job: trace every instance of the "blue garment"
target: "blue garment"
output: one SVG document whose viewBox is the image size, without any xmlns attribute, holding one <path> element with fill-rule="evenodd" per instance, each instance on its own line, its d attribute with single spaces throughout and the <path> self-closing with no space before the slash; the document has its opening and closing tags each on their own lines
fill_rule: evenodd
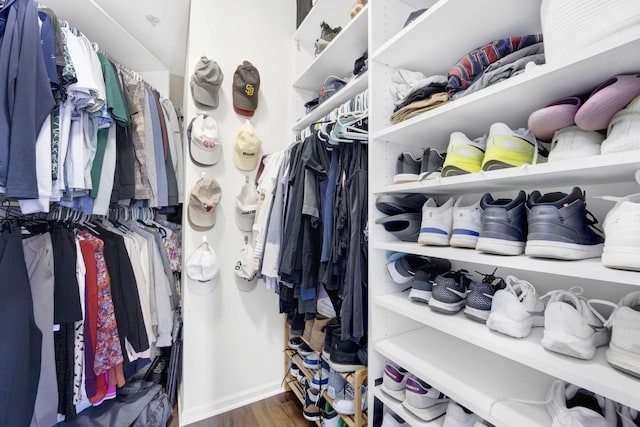
<svg viewBox="0 0 640 427">
<path fill-rule="evenodd" d="M 321 212 L 323 228 L 323 236 L 320 262 L 325 262 L 329 261 L 332 243 L 334 224 L 334 218 L 333 214 L 335 203 L 335 193 L 337 177 L 338 161 L 339 161 L 338 150 L 333 150 L 331 158 L 330 168 L 327 175 L 327 179 L 320 182 L 320 192 L 322 199 L 321 208 Z"/>
<path fill-rule="evenodd" d="M 165 206 L 169 206 L 168 193 L 168 187 L 167 174 L 165 162 L 164 149 L 159 113 L 154 97 L 150 89 L 146 88 L 147 95 L 150 108 L 153 133 L 153 140 L 156 168 L 158 198 L 157 198 L 159 207 Z"/>
<path fill-rule="evenodd" d="M 4 33 L 0 42 L 0 186 L 6 187 L 6 197 L 16 199 L 38 199 L 38 189 L 36 173 L 36 139 L 44 121 L 55 105 L 44 61 L 36 7 L 33 0 L 8 0 L 1 13 L 6 19 Z"/>
<path fill-rule="evenodd" d="M 55 89 L 59 88 L 59 81 L 56 66 L 56 38 L 54 30 L 48 15 L 44 11 L 39 11 L 38 16 L 41 22 L 40 35 L 44 61 L 51 88 Z"/>
</svg>

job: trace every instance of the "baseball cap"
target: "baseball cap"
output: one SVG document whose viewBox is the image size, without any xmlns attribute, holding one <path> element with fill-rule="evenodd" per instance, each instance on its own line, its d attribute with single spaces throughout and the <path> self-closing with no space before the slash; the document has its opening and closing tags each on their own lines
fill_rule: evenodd
<svg viewBox="0 0 640 427">
<path fill-rule="evenodd" d="M 260 158 L 261 142 L 257 135 L 253 126 L 249 120 L 246 120 L 244 124 L 241 127 L 236 137 L 234 145 L 234 151 L 233 158 L 235 166 L 240 170 L 251 171 L 255 169 Z"/>
<path fill-rule="evenodd" d="M 191 191 L 188 208 L 188 217 L 193 226 L 204 228 L 210 228 L 214 226 L 215 222 L 215 210 L 221 199 L 221 188 L 217 182 L 213 179 L 205 176 L 198 180 Z"/>
<path fill-rule="evenodd" d="M 243 61 L 236 69 L 234 74 L 232 91 L 233 105 L 235 112 L 241 115 L 249 117 L 253 116 L 258 106 L 258 95 L 260 84 L 260 76 L 258 70 L 248 61 Z"/>
<path fill-rule="evenodd" d="M 186 267 L 187 275 L 189 279 L 189 287 L 192 292 L 200 295 L 209 293 L 216 288 L 218 282 L 219 268 L 220 270 L 218 259 L 216 254 L 212 247 L 207 243 L 203 242 L 188 259 Z"/>
<path fill-rule="evenodd" d="M 214 61 L 209 59 L 205 56 L 202 56 L 196 65 L 190 82 L 191 92 L 195 103 L 206 108 L 217 108 L 219 103 L 219 90 L 223 80 L 223 72 L 219 65 Z"/>
<path fill-rule="evenodd" d="M 235 216 L 236 224 L 240 230 L 249 232 L 252 231 L 258 202 L 258 194 L 254 185 L 254 184 L 249 181 L 249 176 L 236 199 Z"/>
<path fill-rule="evenodd" d="M 217 123 L 213 117 L 205 114 L 198 114 L 191 122 L 188 128 L 189 150 L 192 160 L 199 164 L 208 166 L 216 164 L 219 161 L 221 153 L 221 144 L 218 127 Z"/>
<path fill-rule="evenodd" d="M 234 269 L 237 276 L 247 282 L 253 281 L 257 276 L 257 271 L 255 267 L 253 255 L 254 251 L 252 245 L 246 236 L 244 243 L 237 257 Z"/>
</svg>

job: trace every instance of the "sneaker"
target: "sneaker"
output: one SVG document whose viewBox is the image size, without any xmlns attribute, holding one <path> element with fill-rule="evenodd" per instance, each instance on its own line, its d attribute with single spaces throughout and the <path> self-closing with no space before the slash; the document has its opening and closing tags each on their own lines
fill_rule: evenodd
<svg viewBox="0 0 640 427">
<path fill-rule="evenodd" d="M 476 421 L 481 421 L 481 418 L 466 408 L 453 401 L 449 401 L 446 411 L 446 414 L 444 420 L 443 427 L 472 427 Z"/>
<path fill-rule="evenodd" d="M 417 378 L 408 378 L 406 386 L 406 398 L 402 404 L 405 409 L 423 421 L 431 421 L 441 416 L 446 412 L 449 399 L 447 396 L 425 382 Z"/>
<path fill-rule="evenodd" d="M 426 271 L 436 271 L 439 273 L 443 273 L 449 270 L 451 266 L 450 262 L 446 259 L 416 255 L 406 254 L 404 256 L 387 264 L 387 269 L 392 280 L 397 284 L 403 285 L 409 283 L 415 275 L 415 272 L 419 270 Z"/>
<path fill-rule="evenodd" d="M 464 307 L 468 291 L 468 287 L 472 281 L 466 276 L 467 270 L 459 270 L 439 275 L 435 279 L 431 298 L 429 301 L 429 306 L 431 310 L 447 314 L 453 314 L 458 312 Z"/>
<path fill-rule="evenodd" d="M 604 325 L 605 321 L 602 315 L 596 311 L 588 300 L 582 296 L 583 289 L 574 285 L 569 291 L 563 290 L 556 290 L 548 292 L 542 298 L 549 297 L 544 316 L 544 333 L 541 343 L 545 349 L 577 358 L 588 360 L 593 359 L 597 347 L 609 344 L 610 332 Z"/>
<path fill-rule="evenodd" d="M 448 246 L 452 228 L 454 199 L 451 198 L 441 206 L 437 206 L 436 200 L 429 198 L 422 207 L 422 219 L 420 232 L 418 240 L 418 244 L 425 245 Z"/>
<path fill-rule="evenodd" d="M 534 135 L 529 129 L 522 128 L 515 130 L 511 130 L 505 123 L 493 123 L 490 128 L 486 151 L 482 165 L 482 170 L 489 171 L 520 166 L 526 164 L 534 164 L 538 163 L 538 143 Z"/>
<path fill-rule="evenodd" d="M 436 149 L 427 148 L 423 151 L 423 155 L 421 161 L 421 166 L 420 173 L 418 177 L 418 181 L 434 179 L 440 178 L 444 161 L 446 156 L 446 152 L 444 155 L 439 153 Z"/>
<path fill-rule="evenodd" d="M 616 205 L 608 212 L 604 221 L 603 226 L 605 237 L 602 256 L 602 264 L 607 267 L 611 268 L 640 271 L 640 193 L 621 198 L 603 197 L 604 199 L 616 201 Z M 640 172 L 636 172 L 636 179 L 640 185 Z"/>
<path fill-rule="evenodd" d="M 634 291 L 622 298 L 616 309 L 605 324 L 611 328 L 611 339 L 606 353 L 606 357 L 609 364 L 618 369 L 640 378 L 640 291 Z"/>
<path fill-rule="evenodd" d="M 540 327 L 544 325 L 544 314 L 545 306 L 542 300 L 538 296 L 535 287 L 530 283 L 509 274 L 505 279 L 505 288 L 496 292 L 493 297 L 491 311 L 486 323 L 489 328 L 498 332 L 517 338 L 523 338 L 529 335 L 531 328 L 536 326 Z"/>
<path fill-rule="evenodd" d="M 297 350 L 304 342 L 301 337 L 297 336 L 293 337 L 291 337 L 288 341 L 288 347 L 291 349 Z"/>
<path fill-rule="evenodd" d="M 335 400 L 337 396 L 343 393 L 344 388 L 346 383 L 346 381 L 342 375 L 336 371 L 330 368 L 329 373 L 329 377 L 326 391 L 330 398 Z"/>
<path fill-rule="evenodd" d="M 322 396 L 321 391 L 312 388 L 308 386 L 305 386 L 305 399 L 303 409 L 303 414 L 304 418 L 310 421 L 320 421 L 324 412 L 325 400 Z"/>
<path fill-rule="evenodd" d="M 545 141 L 551 140 L 556 132 L 564 128 L 570 127 L 575 124 L 575 115 L 582 103 L 582 99 L 576 96 L 572 96 L 555 100 L 541 109 L 535 111 L 529 116 L 527 125 L 536 138 Z"/>
<path fill-rule="evenodd" d="M 309 387 L 319 390 L 323 390 L 328 387 L 329 375 L 329 366 L 323 361 L 320 367 L 316 372 L 310 382 Z"/>
<path fill-rule="evenodd" d="M 398 184 L 418 181 L 421 170 L 422 160 L 421 158 L 415 158 L 412 153 L 405 152 L 399 155 L 396 161 L 396 173 L 393 179 L 393 184 Z"/>
<path fill-rule="evenodd" d="M 381 427 L 406 427 L 408 424 L 401 418 L 397 415 L 391 412 L 392 411 L 388 411 L 384 413 L 382 422 Z"/>
<path fill-rule="evenodd" d="M 359 360 L 358 353 L 362 345 L 351 340 L 344 340 L 340 339 L 341 335 L 341 329 L 334 330 L 334 335 L 337 335 L 333 342 L 330 354 L 329 364 L 332 369 L 338 372 L 353 372 L 364 367 Z"/>
<path fill-rule="evenodd" d="M 295 363 L 291 362 L 290 364 L 289 371 L 289 375 L 297 379 L 298 379 L 301 374 L 299 368 Z"/>
<path fill-rule="evenodd" d="M 411 290 L 408 297 L 413 301 L 425 303 L 428 303 L 432 296 L 433 284 L 437 274 L 436 272 L 429 272 L 418 270 L 415 274 L 411 281 Z"/>
<path fill-rule="evenodd" d="M 621 427 L 636 427 L 640 426 L 640 412 L 637 410 L 624 405 L 618 404 L 617 407 L 617 412 L 619 416 L 621 424 Z"/>
<path fill-rule="evenodd" d="M 427 197 L 422 194 L 419 193 L 415 194 L 387 194 L 376 197 L 376 208 L 385 215 L 398 215 L 404 213 L 421 213 L 422 207 L 427 200 Z"/>
<path fill-rule="evenodd" d="M 304 357 L 303 362 L 303 366 L 309 369 L 317 369 L 321 366 L 320 356 L 317 352 L 313 352 L 312 353 Z"/>
<path fill-rule="evenodd" d="M 445 160 L 443 164 L 442 173 L 442 177 L 447 177 L 471 173 L 480 171 L 486 148 L 487 140 L 486 136 L 477 138 L 472 141 L 466 135 L 460 132 L 451 133 Z"/>
<path fill-rule="evenodd" d="M 481 228 L 482 221 L 480 203 L 479 199 L 476 203 L 469 206 L 462 206 L 462 198 L 458 198 L 453 207 L 453 222 L 450 242 L 450 246 L 475 249 Z"/>
<path fill-rule="evenodd" d="M 330 355 L 332 341 L 334 338 L 334 331 L 341 327 L 340 321 L 336 318 L 333 318 L 323 326 L 324 332 L 324 341 L 322 351 L 322 356 L 327 360 L 329 359 Z"/>
<path fill-rule="evenodd" d="M 597 155 L 599 155 L 601 150 L 601 144 L 604 138 L 599 132 L 587 131 L 581 129 L 576 126 L 571 126 L 559 130 L 554 134 L 551 145 L 548 162 L 552 162 L 570 160 Z"/>
<path fill-rule="evenodd" d="M 340 416 L 329 403 L 330 402 L 325 402 L 325 406 L 322 421 L 322 427 L 337 427 L 339 424 Z"/>
<path fill-rule="evenodd" d="M 355 393 L 353 388 L 348 382 L 345 386 L 343 395 L 338 397 L 334 402 L 334 408 L 339 414 L 344 415 L 355 415 Z M 367 386 L 363 385 L 361 388 L 361 410 L 364 411 L 368 408 L 367 390 Z"/>
<path fill-rule="evenodd" d="M 603 154 L 635 150 L 640 149 L 640 144 L 638 136 L 640 135 L 640 96 L 638 96 L 631 101 L 629 105 L 615 114 L 608 125 L 607 135 L 606 139 L 602 142 L 601 150 Z"/>
<path fill-rule="evenodd" d="M 405 391 L 407 380 L 409 376 L 408 372 L 399 366 L 397 367 L 391 364 L 386 364 L 384 369 L 383 378 L 381 389 L 385 394 L 398 401 L 403 401 L 405 398 Z"/>
<path fill-rule="evenodd" d="M 379 218 L 374 222 L 383 226 L 385 230 L 399 240 L 409 242 L 417 242 L 419 236 L 421 221 L 421 215 L 418 213 L 406 213 Z"/>
<path fill-rule="evenodd" d="M 303 358 L 309 355 L 314 353 L 314 352 L 307 343 L 303 341 L 299 346 L 298 345 L 297 351 Z"/>
<path fill-rule="evenodd" d="M 569 260 L 575 260 L 599 257 L 602 253 L 604 238 L 593 230 L 598 221 L 586 208 L 585 195 L 577 186 L 569 193 L 555 192 L 541 195 L 539 191 L 532 192 L 527 203 L 528 213 L 528 235 L 525 253 L 530 256 Z"/>
<path fill-rule="evenodd" d="M 552 426 L 556 427 L 565 426 L 596 427 L 617 427 L 617 416 L 614 402 L 590 391 L 571 384 L 564 383 L 563 381 L 557 380 L 552 383 L 547 396 L 546 409 L 552 419 Z"/>
<path fill-rule="evenodd" d="M 492 303 L 495 292 L 505 287 L 506 285 L 503 279 L 494 275 L 497 270 L 497 268 L 490 274 L 484 274 L 480 273 L 483 277 L 482 282 L 472 282 L 469 287 L 469 291 L 467 295 L 464 313 L 468 318 L 485 324 L 491 312 Z"/>
<path fill-rule="evenodd" d="M 525 203 L 527 194 L 521 190 L 514 199 L 495 199 L 488 193 L 483 196 L 480 201 L 480 206 L 483 212 L 482 216 L 481 229 L 476 248 L 479 251 L 503 255 L 519 255 L 524 252 L 527 230 Z"/>
</svg>

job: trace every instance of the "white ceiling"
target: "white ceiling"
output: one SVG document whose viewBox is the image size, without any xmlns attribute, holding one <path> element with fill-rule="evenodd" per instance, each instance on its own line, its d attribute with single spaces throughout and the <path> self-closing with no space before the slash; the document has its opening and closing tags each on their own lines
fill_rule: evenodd
<svg viewBox="0 0 640 427">
<path fill-rule="evenodd" d="M 85 34 L 117 61 L 137 71 L 158 71 L 166 68 L 173 74 L 184 76 L 187 45 L 190 0 L 81 0 L 41 0 L 40 3 L 52 8 L 59 17 L 66 20 Z M 155 26 L 146 19 L 147 15 L 153 15 L 160 20 Z"/>
</svg>

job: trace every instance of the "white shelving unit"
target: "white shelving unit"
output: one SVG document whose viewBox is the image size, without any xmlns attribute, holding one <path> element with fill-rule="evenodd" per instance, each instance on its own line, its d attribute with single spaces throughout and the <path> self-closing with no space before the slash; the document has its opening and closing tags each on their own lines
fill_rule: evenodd
<svg viewBox="0 0 640 427">
<path fill-rule="evenodd" d="M 580 386 L 623 404 L 640 410 L 640 379 L 616 370 L 607 363 L 604 348 L 599 349 L 594 359 L 585 361 L 547 351 L 540 344 L 543 328 L 535 328 L 527 339 L 515 339 L 489 330 L 485 325 L 466 318 L 462 313 L 450 316 L 432 312 L 427 305 L 412 302 L 400 286 L 392 282 L 386 271 L 386 254 L 391 251 L 446 258 L 457 268 L 490 273 L 496 266 L 501 277 L 511 274 L 534 283 L 540 294 L 550 290 L 582 285 L 586 297 L 615 301 L 640 286 L 640 273 L 605 268 L 599 258 L 572 262 L 519 256 L 498 256 L 460 248 L 425 246 L 396 240 L 374 221 L 383 215 L 375 209 L 375 196 L 392 193 L 423 193 L 444 202 L 450 196 L 463 196 L 470 204 L 487 191 L 498 197 L 512 197 L 518 190 L 567 191 L 576 185 L 587 192 L 587 206 L 601 222 L 613 204 L 591 198 L 600 195 L 623 195 L 638 192 L 633 175 L 640 167 L 640 150 L 554 163 L 541 164 L 398 185 L 391 185 L 398 154 L 408 151 L 419 155 L 426 146 L 446 152 L 450 134 L 459 130 L 472 139 L 487 133 L 492 123 L 503 122 L 512 128 L 525 127 L 530 113 L 558 98 L 589 93 L 598 84 L 613 75 L 640 72 L 637 56 L 640 40 L 636 35 L 598 42 L 587 50 L 576 51 L 557 62 L 531 67 L 521 74 L 394 125 L 388 121 L 394 107 L 390 91 L 393 72 L 399 68 L 442 75 L 468 52 L 498 38 L 541 33 L 540 0 L 528 1 L 494 0 L 476 4 L 458 0 L 378 0 L 370 4 L 370 58 L 369 73 L 370 125 L 369 174 L 369 375 L 371 383 L 382 377 L 385 363 L 392 362 L 408 370 L 498 427 L 552 425 L 544 405 L 519 404 L 508 398 L 545 401 L 550 384 L 558 379 Z M 399 404 L 376 388 L 370 388 L 370 400 L 377 398 L 401 416 L 409 417 Z M 429 9 L 404 29 L 407 15 L 420 7 Z M 411 426 L 414 420 L 405 418 Z"/>
</svg>

